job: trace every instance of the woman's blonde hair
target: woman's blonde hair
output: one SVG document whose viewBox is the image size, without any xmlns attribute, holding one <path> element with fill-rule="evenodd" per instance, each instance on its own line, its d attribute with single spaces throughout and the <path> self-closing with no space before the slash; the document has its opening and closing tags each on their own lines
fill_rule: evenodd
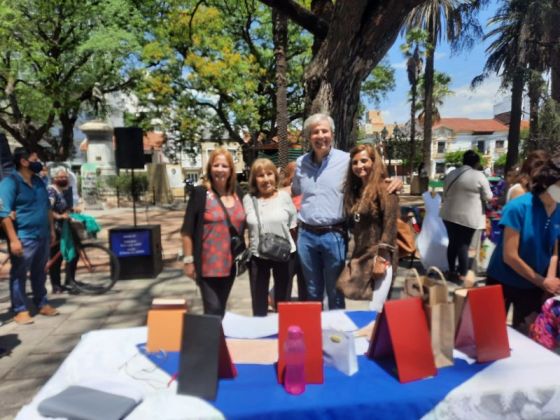
<svg viewBox="0 0 560 420">
<path fill-rule="evenodd" d="M 387 191 L 383 181 L 387 178 L 387 171 L 380 154 L 375 147 L 369 144 L 361 144 L 354 147 L 350 152 L 350 161 L 344 191 L 344 208 L 347 214 L 356 213 L 365 213 L 370 212 L 377 203 L 381 204 L 382 209 L 385 203 Z M 362 187 L 362 180 L 352 172 L 352 160 L 355 155 L 365 150 L 373 163 L 373 167 L 366 185 Z"/>
<path fill-rule="evenodd" d="M 211 170 L 213 164 L 215 159 L 219 156 L 224 156 L 230 169 L 230 174 L 226 183 L 226 194 L 234 194 L 236 187 L 236 175 L 234 163 L 232 154 L 224 147 L 218 147 L 210 153 L 207 163 L 206 168 L 206 178 L 204 182 L 204 186 L 208 189 L 213 189 L 213 182 Z"/>
<path fill-rule="evenodd" d="M 259 195 L 256 179 L 257 176 L 260 171 L 266 171 L 271 170 L 275 175 L 275 188 L 278 189 L 278 180 L 279 180 L 277 167 L 271 160 L 264 158 L 259 158 L 254 161 L 251 167 L 249 178 L 249 194 L 257 196 Z"/>
</svg>

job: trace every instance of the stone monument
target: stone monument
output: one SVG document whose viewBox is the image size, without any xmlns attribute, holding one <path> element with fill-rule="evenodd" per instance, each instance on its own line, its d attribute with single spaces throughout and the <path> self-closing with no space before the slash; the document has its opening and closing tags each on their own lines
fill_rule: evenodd
<svg viewBox="0 0 560 420">
<path fill-rule="evenodd" d="M 99 199 L 99 186 L 103 177 L 116 174 L 116 169 L 113 138 L 113 128 L 104 121 L 96 120 L 91 120 L 78 127 L 87 136 L 87 163 L 83 165 L 81 169 L 82 189 L 82 196 L 86 209 L 102 209 L 102 204 Z"/>
</svg>

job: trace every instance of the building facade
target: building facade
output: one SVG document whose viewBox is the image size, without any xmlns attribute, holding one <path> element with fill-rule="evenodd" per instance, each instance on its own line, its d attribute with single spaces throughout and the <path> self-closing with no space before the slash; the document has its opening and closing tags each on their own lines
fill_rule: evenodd
<svg viewBox="0 0 560 420">
<path fill-rule="evenodd" d="M 434 124 L 432 135 L 432 167 L 429 172 L 432 177 L 445 172 L 445 154 L 450 152 L 474 149 L 480 151 L 486 159 L 484 160 L 492 163 L 499 157 L 507 152 L 507 146 L 508 126 L 495 119 L 444 118 Z"/>
</svg>

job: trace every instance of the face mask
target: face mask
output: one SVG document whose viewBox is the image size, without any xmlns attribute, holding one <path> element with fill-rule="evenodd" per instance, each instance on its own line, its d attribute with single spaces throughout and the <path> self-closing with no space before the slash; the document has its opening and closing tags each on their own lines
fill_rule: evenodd
<svg viewBox="0 0 560 420">
<path fill-rule="evenodd" d="M 40 172 L 43 168 L 43 164 L 41 162 L 37 161 L 32 161 L 34 162 L 29 162 L 29 168 L 32 172 L 36 174 Z"/>
<path fill-rule="evenodd" d="M 553 184 L 548 187 L 546 191 L 556 203 L 560 203 L 560 186 Z"/>
<path fill-rule="evenodd" d="M 58 186 L 62 188 L 66 188 L 68 185 L 68 180 L 56 180 L 55 183 Z"/>
</svg>

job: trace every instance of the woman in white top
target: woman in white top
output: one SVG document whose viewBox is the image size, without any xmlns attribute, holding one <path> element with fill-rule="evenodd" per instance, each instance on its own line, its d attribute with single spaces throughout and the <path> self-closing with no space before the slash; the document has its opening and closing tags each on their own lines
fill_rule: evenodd
<svg viewBox="0 0 560 420">
<path fill-rule="evenodd" d="M 249 231 L 250 249 L 253 256 L 250 263 L 249 272 L 253 312 L 253 316 L 266 316 L 268 311 L 268 299 L 269 285 L 271 272 L 274 279 L 275 302 L 288 301 L 288 289 L 290 277 L 290 260 L 284 262 L 270 260 L 259 255 L 259 225 L 256 212 L 258 210 L 261 225 L 260 234 L 273 233 L 288 240 L 291 246 L 291 259 L 295 258 L 296 247 L 289 230 L 296 227 L 297 212 L 290 196 L 286 191 L 278 191 L 278 171 L 273 162 L 268 159 L 256 159 L 252 166 L 249 178 L 249 193 L 244 197 L 243 202 L 247 217 L 246 219 Z M 255 209 L 253 198 L 256 197 L 257 209 Z"/>
</svg>

